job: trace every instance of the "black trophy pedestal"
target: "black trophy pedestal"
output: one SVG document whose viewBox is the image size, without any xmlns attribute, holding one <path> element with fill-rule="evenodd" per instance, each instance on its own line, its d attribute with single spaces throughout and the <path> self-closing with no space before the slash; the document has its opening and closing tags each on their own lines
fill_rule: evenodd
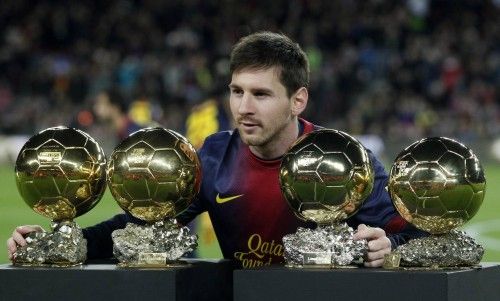
<svg viewBox="0 0 500 301">
<path fill-rule="evenodd" d="M 491 263 L 482 263 L 481 268 L 473 269 L 431 271 L 427 270 L 392 270 L 361 268 L 325 270 L 319 269 L 295 269 L 283 267 L 272 267 L 248 270 L 235 270 L 234 275 L 234 300 L 240 301 L 247 300 L 298 300 L 302 301 L 307 300 L 369 300 L 373 301 L 380 300 L 430 301 L 437 300 L 441 301 L 448 300 L 458 301 L 463 300 L 500 300 L 500 265 Z"/>
<path fill-rule="evenodd" d="M 228 261 L 191 261 L 185 266 L 166 268 L 120 268 L 113 264 L 88 264 L 77 267 L 64 268 L 14 267 L 10 264 L 0 265 L 0 300 L 38 300 L 139 300 L 143 301 L 160 300 L 232 300 L 232 282 L 233 264 Z"/>
</svg>

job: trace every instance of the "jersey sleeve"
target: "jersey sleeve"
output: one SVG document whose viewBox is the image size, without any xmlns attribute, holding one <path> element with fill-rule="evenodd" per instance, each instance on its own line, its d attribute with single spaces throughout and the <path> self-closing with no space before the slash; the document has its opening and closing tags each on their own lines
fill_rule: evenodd
<svg viewBox="0 0 500 301">
<path fill-rule="evenodd" d="M 194 218 L 205 211 L 206 211 L 206 209 L 201 199 L 197 197 L 194 200 L 187 209 L 177 216 L 176 219 L 180 224 L 185 225 L 189 224 Z"/>
<path fill-rule="evenodd" d="M 93 259 L 108 258 L 112 257 L 112 246 L 113 246 L 111 234 L 114 230 L 124 228 L 128 222 L 139 224 L 144 224 L 144 222 L 134 217 L 128 213 L 123 213 L 115 216 L 110 219 L 90 227 L 83 229 L 84 236 L 87 240 L 87 255 L 89 259 Z M 203 200 L 201 197 L 202 193 L 200 193 L 194 200 L 188 208 L 177 217 L 179 223 L 186 225 L 198 215 L 206 210 Z M 209 159 L 206 155 L 205 144 L 199 152 L 200 160 L 202 162 L 202 166 Z"/>
<path fill-rule="evenodd" d="M 202 172 L 202 186 L 198 194 L 188 208 L 176 217 L 176 220 L 181 224 L 186 225 L 189 223 L 200 214 L 207 211 L 206 204 L 203 198 L 204 184 L 207 181 L 203 177 L 207 175 L 207 172 Z M 198 152 L 201 164 L 202 170 L 205 169 L 210 168 L 207 162 L 211 159 L 208 155 L 207 147 L 208 149 L 211 144 L 210 140 L 211 136 L 210 136 L 205 140 L 203 145 Z"/>
<path fill-rule="evenodd" d="M 393 249 L 411 239 L 428 235 L 428 233 L 417 229 L 402 218 L 396 210 L 392 202 L 386 187 L 388 183 L 388 176 L 383 166 L 373 154 L 369 151 L 369 155 L 373 166 L 375 177 L 373 190 L 371 194 L 365 201 L 357 214 L 350 218 L 347 222 L 352 226 L 356 226 L 362 223 L 370 226 L 379 227 L 385 230 L 387 236 L 391 241 Z"/>
</svg>

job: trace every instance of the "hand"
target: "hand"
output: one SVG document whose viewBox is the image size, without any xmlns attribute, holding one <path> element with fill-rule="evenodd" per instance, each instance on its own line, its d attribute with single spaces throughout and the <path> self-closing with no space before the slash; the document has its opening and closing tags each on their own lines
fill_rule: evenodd
<svg viewBox="0 0 500 301">
<path fill-rule="evenodd" d="M 18 246 L 24 246 L 26 245 L 26 241 L 24 237 L 24 235 L 34 231 L 43 231 L 43 230 L 40 226 L 36 225 L 26 225 L 22 226 L 16 227 L 12 234 L 12 237 L 7 240 L 7 244 L 8 254 L 9 260 L 13 260 L 15 251 L 16 253 L 17 247 Z"/>
<path fill-rule="evenodd" d="M 359 224 L 357 231 L 354 235 L 354 240 L 364 239 L 368 239 L 368 251 L 364 258 L 364 265 L 367 267 L 379 267 L 383 265 L 384 259 L 384 255 L 391 253 L 391 242 L 387 237 L 384 230 L 380 228 L 369 227 L 364 224 Z"/>
</svg>

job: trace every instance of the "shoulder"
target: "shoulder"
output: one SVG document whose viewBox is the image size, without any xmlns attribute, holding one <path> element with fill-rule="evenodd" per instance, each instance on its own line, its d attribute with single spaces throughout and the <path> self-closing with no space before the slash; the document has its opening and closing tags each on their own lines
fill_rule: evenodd
<svg viewBox="0 0 500 301">
<path fill-rule="evenodd" d="M 234 142 L 238 140 L 238 136 L 237 132 L 232 130 L 227 130 L 229 131 L 224 131 L 218 132 L 207 137 L 204 142 L 199 152 L 200 156 L 215 155 L 219 153 L 224 153 L 225 149 Z"/>
<path fill-rule="evenodd" d="M 203 176 L 206 180 L 208 175 L 212 175 L 218 171 L 221 166 L 226 166 L 230 164 L 229 161 L 235 158 L 235 154 L 238 154 L 239 137 L 236 131 L 223 131 L 211 135 L 206 138 L 201 148 L 198 152 L 203 171 Z"/>
<path fill-rule="evenodd" d="M 210 135 L 206 138 L 202 147 L 202 149 L 205 148 L 209 147 L 213 145 L 218 145 L 228 143 L 233 137 L 237 135 L 236 131 L 230 130 L 226 130 L 228 131 L 221 131 Z"/>
<path fill-rule="evenodd" d="M 380 161 L 374 154 L 370 149 L 367 149 L 368 155 L 372 164 L 372 166 L 374 170 L 376 176 L 386 176 L 387 174 L 387 173 L 384 166 Z"/>
</svg>

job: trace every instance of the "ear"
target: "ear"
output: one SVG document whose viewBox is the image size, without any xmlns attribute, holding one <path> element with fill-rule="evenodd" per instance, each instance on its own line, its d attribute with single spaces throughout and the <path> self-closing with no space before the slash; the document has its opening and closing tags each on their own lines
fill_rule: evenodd
<svg viewBox="0 0 500 301">
<path fill-rule="evenodd" d="M 305 109 L 307 105 L 308 101 L 308 92 L 307 88 L 304 87 L 300 87 L 292 96 L 292 115 L 297 116 L 301 114 Z"/>
</svg>

